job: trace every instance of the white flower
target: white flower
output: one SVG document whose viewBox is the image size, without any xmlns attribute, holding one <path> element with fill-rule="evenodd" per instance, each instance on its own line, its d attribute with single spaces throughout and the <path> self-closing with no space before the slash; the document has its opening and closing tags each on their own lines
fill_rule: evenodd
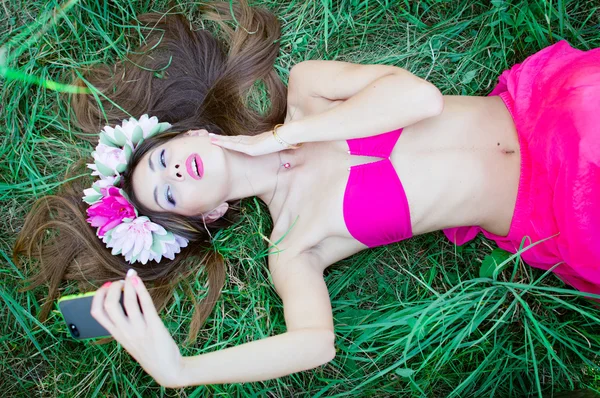
<svg viewBox="0 0 600 398">
<path fill-rule="evenodd" d="M 154 135 L 165 131 L 172 126 L 170 123 L 166 122 L 159 123 L 157 117 L 155 116 L 149 118 L 147 114 L 143 114 L 139 119 L 138 123 L 141 128 L 143 132 L 143 140 Z"/>
<path fill-rule="evenodd" d="M 145 139 L 156 134 L 164 131 L 171 127 L 170 123 L 163 122 L 161 124 L 155 116 L 149 118 L 147 114 L 143 114 L 138 121 L 133 116 L 129 119 L 123 119 L 122 124 L 114 127 L 106 126 L 100 133 L 100 142 L 106 145 L 125 149 L 129 148 L 129 152 L 133 151 L 138 144 Z"/>
<path fill-rule="evenodd" d="M 159 244 L 161 248 L 151 251 L 154 253 L 158 253 L 155 258 L 150 259 L 159 262 L 161 259 L 161 255 L 171 260 L 173 260 L 176 254 L 180 252 L 182 248 L 187 246 L 188 240 L 184 238 L 169 232 L 166 236 L 158 236 L 154 235 L 155 242 L 154 249 Z"/>
<path fill-rule="evenodd" d="M 103 143 L 118 147 L 122 147 L 127 144 L 131 145 L 132 139 L 132 129 L 129 129 L 129 131 L 124 130 L 121 126 L 117 125 L 116 124 L 115 129 L 109 126 L 105 126 L 101 134 L 104 135 Z M 105 139 L 108 138 L 108 141 Z"/>
<path fill-rule="evenodd" d="M 156 231 L 163 234 L 167 233 L 161 226 L 150 221 L 148 217 L 142 216 L 130 221 L 124 220 L 121 224 L 110 230 L 103 238 L 108 248 L 112 248 L 112 255 L 122 254 L 129 263 L 138 261 L 145 265 L 152 254 L 151 249 L 153 241 L 153 232 Z"/>
<path fill-rule="evenodd" d="M 109 146 L 102 143 L 100 143 L 96 146 L 96 150 L 92 154 L 94 160 L 94 164 L 87 164 L 88 168 L 94 170 L 92 175 L 101 176 L 102 178 L 113 177 L 121 172 L 126 168 L 127 161 L 124 149 Z"/>
<path fill-rule="evenodd" d="M 117 181 L 118 181 L 118 177 L 114 176 L 108 176 L 102 178 L 98 180 L 93 183 L 92 188 L 96 190 L 97 192 L 101 192 L 101 188 L 106 188 L 110 186 L 114 186 Z"/>
<path fill-rule="evenodd" d="M 123 121 L 123 128 L 129 128 L 130 125 L 133 125 L 132 129 L 139 125 L 142 130 L 143 134 L 143 139 L 148 138 L 153 129 L 159 124 L 159 122 L 156 116 L 150 117 L 149 118 L 147 114 L 143 114 L 137 122 L 133 117 L 128 121 Z"/>
<path fill-rule="evenodd" d="M 148 261 L 154 261 L 159 262 L 163 256 L 173 261 L 175 254 L 180 252 L 182 247 L 187 247 L 188 240 L 167 231 L 161 226 L 150 221 L 148 217 L 143 216 L 132 219 L 124 219 L 122 223 L 104 234 L 103 240 L 107 247 L 112 249 L 112 255 L 122 254 L 129 263 L 138 261 L 145 265 Z"/>
</svg>

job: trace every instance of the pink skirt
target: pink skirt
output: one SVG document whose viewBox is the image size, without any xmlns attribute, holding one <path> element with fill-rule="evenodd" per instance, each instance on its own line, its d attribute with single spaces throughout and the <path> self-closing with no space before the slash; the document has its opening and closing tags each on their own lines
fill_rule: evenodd
<svg viewBox="0 0 600 398">
<path fill-rule="evenodd" d="M 503 99 L 513 118 L 518 134 L 521 155 L 520 178 L 516 204 L 508 235 L 503 237 L 492 234 L 478 227 L 460 227 L 443 230 L 447 237 L 458 246 L 470 241 L 480 232 L 497 243 L 500 248 L 515 253 L 523 245 L 522 259 L 529 265 L 546 270 L 558 265 L 553 271 L 564 281 L 582 291 L 600 294 L 600 48 L 587 51 L 574 50 L 565 40 L 544 49 L 502 73 L 498 84 L 490 95 L 498 95 Z"/>
</svg>

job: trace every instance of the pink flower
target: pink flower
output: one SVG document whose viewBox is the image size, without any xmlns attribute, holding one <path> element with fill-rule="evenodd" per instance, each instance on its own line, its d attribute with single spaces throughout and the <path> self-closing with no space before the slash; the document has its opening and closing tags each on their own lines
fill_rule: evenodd
<svg viewBox="0 0 600 398">
<path fill-rule="evenodd" d="M 129 203 L 127 199 L 123 197 L 117 187 L 111 186 L 102 190 L 103 196 L 101 200 L 88 208 L 87 213 L 89 217 L 87 220 L 93 227 L 100 227 L 97 233 L 99 237 L 103 237 L 105 233 L 120 224 L 124 218 L 136 218 L 135 208 Z"/>
</svg>

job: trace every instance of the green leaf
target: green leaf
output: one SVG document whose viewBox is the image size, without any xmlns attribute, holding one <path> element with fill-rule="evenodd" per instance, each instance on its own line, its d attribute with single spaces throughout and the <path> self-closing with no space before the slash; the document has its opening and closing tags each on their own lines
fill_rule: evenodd
<svg viewBox="0 0 600 398">
<path fill-rule="evenodd" d="M 154 241 L 174 241 L 174 237 L 172 233 L 168 231 L 166 231 L 167 233 L 163 235 L 160 235 L 155 232 L 154 231 L 152 235 Z"/>
<path fill-rule="evenodd" d="M 115 147 L 116 145 L 111 139 L 108 135 L 103 132 L 100 132 L 100 137 L 99 141 L 103 144 L 111 147 Z"/>
<path fill-rule="evenodd" d="M 129 163 L 133 151 L 129 144 L 125 144 L 123 148 L 124 155 L 127 163 Z M 116 180 L 115 183 L 116 185 Z"/>
<path fill-rule="evenodd" d="M 161 130 L 160 123 L 159 123 L 151 129 L 146 137 L 147 138 L 148 138 L 160 132 Z"/>
<path fill-rule="evenodd" d="M 163 122 L 158 124 L 159 128 L 159 133 L 163 132 L 167 130 L 171 127 L 171 124 L 167 122 Z"/>
<path fill-rule="evenodd" d="M 135 146 L 136 145 L 144 138 L 143 135 L 143 131 L 142 129 L 139 125 L 135 127 L 132 134 L 132 142 Z"/>
<path fill-rule="evenodd" d="M 483 278 L 491 278 L 493 275 L 493 271 L 495 270 L 496 264 L 492 256 L 491 255 L 487 255 L 484 259 L 481 265 L 479 273 L 479 276 Z"/>
<path fill-rule="evenodd" d="M 125 145 L 127 141 L 127 138 L 118 125 L 114 130 L 115 142 L 115 144 L 119 147 L 121 147 Z"/>
<path fill-rule="evenodd" d="M 494 271 L 498 266 L 506 261 L 511 255 L 511 254 L 501 249 L 498 248 L 493 250 L 491 254 L 486 255 L 481 265 L 479 273 L 480 277 L 485 278 L 492 278 Z"/>
<path fill-rule="evenodd" d="M 413 370 L 409 368 L 397 368 L 395 371 L 395 373 L 401 377 L 408 378 L 412 376 L 415 373 L 414 370 Z"/>
<path fill-rule="evenodd" d="M 153 234 L 153 241 L 150 250 L 154 252 L 155 253 L 162 253 L 162 246 L 160 242 L 160 239 L 157 239 L 155 234 Z"/>
<path fill-rule="evenodd" d="M 471 82 L 475 77 L 477 73 L 477 71 L 476 70 L 472 70 L 464 74 L 464 75 L 461 80 L 462 85 L 463 84 L 467 84 Z"/>
<path fill-rule="evenodd" d="M 120 173 L 123 173 L 126 169 L 127 165 L 123 163 L 116 165 L 116 171 Z"/>
<path fill-rule="evenodd" d="M 104 176 L 111 176 L 115 174 L 114 170 L 106 166 L 100 162 L 96 160 L 95 164 L 99 172 Z"/>
<path fill-rule="evenodd" d="M 171 124 L 170 124 L 166 122 L 162 122 L 164 123 L 159 123 L 151 129 L 146 138 L 150 137 L 156 134 L 163 132 L 167 130 L 171 127 Z"/>
<path fill-rule="evenodd" d="M 102 195 L 98 194 L 99 195 L 89 195 L 83 198 L 83 200 L 87 203 L 91 205 L 98 201 L 98 200 L 102 198 Z"/>
<path fill-rule="evenodd" d="M 452 270 L 447 270 L 445 273 L 445 278 L 448 282 L 448 283 L 452 285 L 456 285 L 459 283 L 460 279 L 458 273 Z"/>
</svg>

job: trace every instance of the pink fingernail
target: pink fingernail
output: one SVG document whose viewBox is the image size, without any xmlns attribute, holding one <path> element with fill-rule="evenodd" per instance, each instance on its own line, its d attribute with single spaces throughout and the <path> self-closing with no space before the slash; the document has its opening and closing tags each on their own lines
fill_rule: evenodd
<svg viewBox="0 0 600 398">
<path fill-rule="evenodd" d="M 137 276 L 133 276 L 131 279 L 131 283 L 136 287 L 139 282 L 139 277 Z"/>
<path fill-rule="evenodd" d="M 104 288 L 108 287 L 113 283 L 110 281 L 105 282 L 101 287 Z"/>
</svg>

